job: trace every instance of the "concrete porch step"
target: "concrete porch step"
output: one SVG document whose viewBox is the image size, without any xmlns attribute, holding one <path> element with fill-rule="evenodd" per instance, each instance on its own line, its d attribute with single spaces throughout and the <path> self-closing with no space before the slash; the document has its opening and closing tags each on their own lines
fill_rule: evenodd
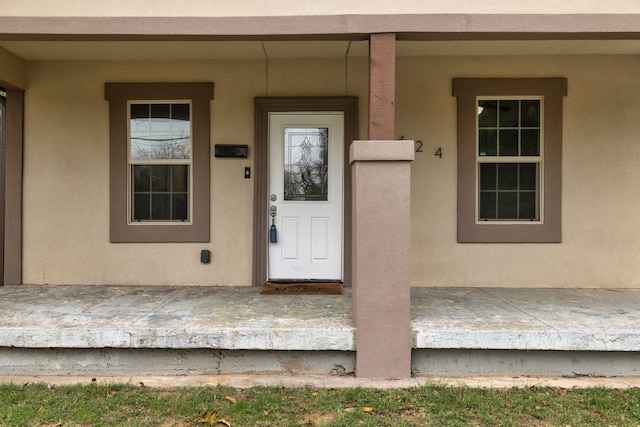
<svg viewBox="0 0 640 427">
<path fill-rule="evenodd" d="M 433 349 L 526 350 L 568 351 L 640 351 L 640 290 L 630 289 L 561 289 L 471 288 L 414 288 L 411 295 L 412 325 L 414 348 Z"/>
<path fill-rule="evenodd" d="M 0 286 L 0 347 L 45 348 L 210 349 L 243 350 L 354 350 L 354 329 L 351 323 L 349 296 L 308 295 L 300 296 L 278 295 L 259 295 L 259 289 L 247 287 L 157 287 L 105 286 Z"/>
<path fill-rule="evenodd" d="M 323 350 L 354 351 L 355 330 L 351 317 L 351 297 L 348 288 L 343 295 L 259 295 L 259 289 L 247 287 L 225 287 L 47 286 L 0 286 L 0 347 L 47 348 L 195 348 L 238 350 Z M 411 294 L 411 324 L 414 348 L 446 349 L 547 350 L 570 351 L 640 351 L 640 290 L 549 289 L 477 288 L 413 288 Z"/>
<path fill-rule="evenodd" d="M 199 374 L 270 373 L 340 375 L 353 373 L 355 364 L 355 329 L 351 316 L 351 297 L 348 288 L 343 295 L 260 295 L 257 288 L 241 287 L 39 286 L 0 286 L 0 375 L 42 374 Z M 414 375 L 508 375 L 512 373 L 538 375 L 640 375 L 640 290 L 459 288 L 413 288 L 411 294 L 411 326 L 413 338 L 412 371 Z"/>
</svg>

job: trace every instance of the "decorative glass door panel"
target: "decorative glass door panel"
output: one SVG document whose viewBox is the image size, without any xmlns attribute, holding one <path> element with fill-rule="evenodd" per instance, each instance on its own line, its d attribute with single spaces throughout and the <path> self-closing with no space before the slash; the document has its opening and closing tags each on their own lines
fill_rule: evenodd
<svg viewBox="0 0 640 427">
<path fill-rule="evenodd" d="M 329 147 L 329 128 L 284 128 L 284 184 L 284 200 L 293 201 L 328 201 L 329 163 L 328 151 Z"/>
</svg>

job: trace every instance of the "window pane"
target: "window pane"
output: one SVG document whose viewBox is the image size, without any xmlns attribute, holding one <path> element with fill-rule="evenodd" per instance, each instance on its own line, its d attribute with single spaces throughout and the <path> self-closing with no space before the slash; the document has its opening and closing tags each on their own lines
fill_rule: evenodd
<svg viewBox="0 0 640 427">
<path fill-rule="evenodd" d="M 132 219 L 136 221 L 184 221 L 189 219 L 189 165 L 133 165 L 133 183 L 133 208 Z"/>
<path fill-rule="evenodd" d="M 520 166 L 520 190 L 537 190 L 538 175 L 537 172 L 537 164 L 533 163 L 521 163 Z"/>
<path fill-rule="evenodd" d="M 479 200 L 479 220 L 490 219 L 496 219 L 496 197 L 497 193 L 493 192 L 481 192 Z"/>
<path fill-rule="evenodd" d="M 186 194 L 174 194 L 172 197 L 172 207 L 173 209 L 172 214 L 173 214 L 172 219 L 177 220 L 184 221 L 188 219 L 188 198 Z"/>
<path fill-rule="evenodd" d="M 518 156 L 518 130 L 500 130 L 499 135 L 499 156 Z"/>
<path fill-rule="evenodd" d="M 536 192 L 521 192 L 519 195 L 520 199 L 519 204 L 519 219 L 537 219 L 538 216 L 536 212 Z"/>
<path fill-rule="evenodd" d="M 499 103 L 499 127 L 518 127 L 519 123 L 519 101 L 515 100 L 500 100 Z"/>
<path fill-rule="evenodd" d="M 518 164 L 512 163 L 507 163 L 503 164 L 498 164 L 498 190 L 516 190 L 518 187 Z"/>
<path fill-rule="evenodd" d="M 479 130 L 479 156 L 497 156 L 497 130 Z"/>
<path fill-rule="evenodd" d="M 188 192 L 188 166 L 184 165 L 173 165 L 172 168 L 172 192 Z"/>
<path fill-rule="evenodd" d="M 171 199 L 169 194 L 156 193 L 152 195 L 152 208 L 151 206 L 153 220 L 167 220 L 171 219 L 170 214 L 171 211 L 170 206 L 170 201 Z"/>
<path fill-rule="evenodd" d="M 540 156 L 540 131 L 537 129 L 533 129 L 531 130 L 521 130 L 521 156 Z"/>
<path fill-rule="evenodd" d="M 191 156 L 191 140 L 190 117 L 190 104 L 172 104 L 171 114 L 172 122 L 171 120 L 172 131 L 173 147 L 171 155 L 173 159 L 189 159 Z"/>
<path fill-rule="evenodd" d="M 521 100 L 521 127 L 540 127 L 540 100 Z"/>
<path fill-rule="evenodd" d="M 130 115 L 131 119 L 148 119 L 150 112 L 150 104 L 132 104 L 130 107 Z"/>
<path fill-rule="evenodd" d="M 482 163 L 479 166 L 479 220 L 499 220 L 538 219 L 538 199 L 539 189 L 538 182 L 539 176 L 537 163 Z"/>
<path fill-rule="evenodd" d="M 284 135 L 284 200 L 301 201 L 328 201 L 328 148 L 329 128 L 285 128 Z"/>
<path fill-rule="evenodd" d="M 481 163 L 480 166 L 480 190 L 497 190 L 497 180 L 496 182 L 497 174 L 497 164 L 493 163 Z"/>
<path fill-rule="evenodd" d="M 190 104 L 172 104 L 171 117 L 175 120 L 186 121 L 190 121 Z"/>
<path fill-rule="evenodd" d="M 149 116 L 153 119 L 169 119 L 170 117 L 170 105 L 168 104 L 151 104 L 151 116 Z"/>
<path fill-rule="evenodd" d="M 150 104 L 131 104 L 130 109 L 130 124 L 129 128 L 130 144 L 130 155 L 131 159 L 141 159 L 148 158 L 148 147 L 146 142 L 150 133 Z"/>
<path fill-rule="evenodd" d="M 507 220 L 510 219 L 517 219 L 517 194 L 519 193 L 515 192 L 498 192 L 498 218 Z"/>
<path fill-rule="evenodd" d="M 169 174 L 170 170 L 170 166 L 164 165 L 158 165 L 156 166 L 151 166 L 151 191 L 156 192 L 165 192 L 169 191 L 170 176 Z"/>
<path fill-rule="evenodd" d="M 497 101 L 493 100 L 482 100 L 478 102 L 478 123 L 480 128 L 487 127 L 497 127 Z"/>
<path fill-rule="evenodd" d="M 129 134 L 130 148 L 130 158 L 134 160 L 151 159 L 189 159 L 191 155 L 191 126 L 189 112 L 190 104 L 130 104 Z"/>
<path fill-rule="evenodd" d="M 149 166 L 139 165 L 133 165 L 133 184 L 134 192 L 149 192 L 151 187 L 150 182 L 151 182 L 150 175 L 150 170 Z"/>
<path fill-rule="evenodd" d="M 135 194 L 134 199 L 134 207 L 133 220 L 137 221 L 151 220 L 150 203 L 150 194 Z"/>
</svg>

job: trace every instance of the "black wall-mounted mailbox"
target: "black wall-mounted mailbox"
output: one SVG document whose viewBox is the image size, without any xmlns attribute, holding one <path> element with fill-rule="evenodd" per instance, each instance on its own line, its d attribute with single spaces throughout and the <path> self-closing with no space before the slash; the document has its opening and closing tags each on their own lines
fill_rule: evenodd
<svg viewBox="0 0 640 427">
<path fill-rule="evenodd" d="M 248 145 L 239 145 L 219 144 L 215 144 L 215 157 L 224 157 L 247 158 L 248 156 Z"/>
</svg>

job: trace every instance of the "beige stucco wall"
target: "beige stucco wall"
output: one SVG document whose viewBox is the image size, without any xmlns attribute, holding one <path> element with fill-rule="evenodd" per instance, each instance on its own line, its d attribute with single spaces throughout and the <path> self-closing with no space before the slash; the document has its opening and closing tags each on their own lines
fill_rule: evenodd
<svg viewBox="0 0 640 427">
<path fill-rule="evenodd" d="M 424 153 L 417 153 L 412 172 L 412 286 L 445 286 L 640 287 L 640 202 L 638 182 L 640 178 L 640 58 L 635 56 L 539 56 L 535 57 L 460 57 L 403 58 L 398 62 L 397 131 L 407 138 L 424 140 Z M 450 95 L 452 77 L 567 77 L 568 95 L 564 101 L 563 190 L 562 222 L 564 241 L 560 244 L 456 244 L 456 99 Z M 442 160 L 432 154 L 442 146 Z"/>
<path fill-rule="evenodd" d="M 249 285 L 251 276 L 253 186 L 255 177 L 244 179 L 244 167 L 253 165 L 253 97 L 260 96 L 344 95 L 349 85 L 347 81 L 345 58 L 324 58 L 320 60 L 270 60 L 268 77 L 264 60 L 181 62 L 31 62 L 28 66 L 28 89 L 26 93 L 24 164 L 24 250 L 23 283 L 74 284 L 162 284 Z M 212 104 L 211 123 L 211 244 L 110 244 L 109 239 L 109 170 L 108 103 L 104 99 L 104 83 L 121 81 L 215 81 L 215 98 Z M 213 145 L 218 144 L 249 144 L 249 159 L 219 159 L 213 157 Z M 201 249 L 212 250 L 212 263 L 207 265 L 199 263 Z M 355 60 L 349 63 L 366 71 L 366 61 Z M 366 81 L 358 86 L 366 89 Z"/>
<path fill-rule="evenodd" d="M 579 0 L 543 0 L 528 2 L 516 2 L 509 0 L 496 0 L 488 2 L 479 2 L 475 0 L 459 0 L 452 2 L 444 2 L 440 0 L 398 0 L 391 2 L 384 0 L 370 0 L 366 2 L 353 2 L 338 0 L 329 0 L 321 2 L 314 0 L 284 0 L 265 2 L 250 0 L 227 1 L 191 0 L 187 6 L 183 3 L 170 0 L 113 0 L 109 2 L 93 0 L 74 1 L 62 0 L 50 0 L 46 2 L 39 0 L 23 0 L 19 1 L 3 0 L 0 3 L 4 16 L 260 16 L 319 15 L 410 13 L 634 13 L 640 12 L 640 6 L 636 0 L 605 0 L 594 2 Z"/>
<path fill-rule="evenodd" d="M 549 56 L 460 56 L 400 57 L 397 64 L 396 135 L 425 142 L 412 165 L 412 231 L 411 280 L 415 286 L 640 287 L 640 200 L 637 183 L 640 179 L 640 57 L 630 55 L 557 55 Z M 360 97 L 360 134 L 366 137 L 367 58 L 357 57 L 345 62 L 344 58 L 270 60 L 268 74 L 264 60 L 165 62 L 28 62 L 25 124 L 24 203 L 24 283 L 167 284 L 249 285 L 251 274 L 253 180 L 243 179 L 244 166 L 253 166 L 253 159 L 219 159 L 211 157 L 211 244 L 110 244 L 108 225 L 108 105 L 102 93 L 105 81 L 214 81 L 216 85 L 212 111 L 212 143 L 253 144 L 253 100 L 254 96 L 325 95 L 354 95 Z M 569 93 L 564 102 L 563 217 L 563 242 L 559 244 L 457 244 L 456 239 L 456 100 L 451 94 L 451 79 L 455 77 L 567 77 Z M 199 262 L 200 249 L 212 250 L 212 264 L 204 265 Z M 442 146 L 442 160 L 432 154 Z"/>
</svg>

